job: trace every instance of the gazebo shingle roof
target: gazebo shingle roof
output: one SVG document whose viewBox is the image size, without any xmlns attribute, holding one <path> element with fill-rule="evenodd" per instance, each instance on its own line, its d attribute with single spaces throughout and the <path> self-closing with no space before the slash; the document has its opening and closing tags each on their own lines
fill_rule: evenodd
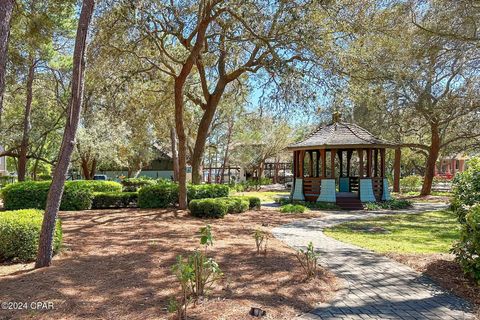
<svg viewBox="0 0 480 320">
<path fill-rule="evenodd" d="M 322 126 L 319 128 L 303 141 L 289 145 L 288 149 L 292 150 L 299 149 L 306 149 L 311 147 L 330 148 L 341 147 L 345 148 L 366 147 L 378 147 L 382 148 L 387 147 L 394 147 L 396 144 L 376 137 L 365 129 L 355 124 L 342 122 L 335 122 L 328 125 Z"/>
</svg>

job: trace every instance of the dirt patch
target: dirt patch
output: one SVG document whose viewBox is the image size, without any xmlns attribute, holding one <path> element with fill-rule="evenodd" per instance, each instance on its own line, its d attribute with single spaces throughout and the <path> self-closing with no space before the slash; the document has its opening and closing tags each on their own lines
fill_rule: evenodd
<svg viewBox="0 0 480 320">
<path fill-rule="evenodd" d="M 191 319 L 251 319 L 248 313 L 251 307 L 259 307 L 267 311 L 267 319 L 289 319 L 296 315 L 332 298 L 341 284 L 332 274 L 324 270 L 321 277 L 310 282 L 304 282 L 303 273 L 295 258 L 293 250 L 274 238 L 269 239 L 267 256 L 254 254 L 256 250 L 252 232 L 259 227 L 269 230 L 273 227 L 301 217 L 285 215 L 270 211 L 253 211 L 237 215 L 228 215 L 223 220 L 202 220 L 190 217 L 184 211 L 124 209 L 95 211 L 65 212 L 60 213 L 63 222 L 65 250 L 55 258 L 52 267 L 32 271 L 32 265 L 0 265 L 0 301 L 24 302 L 43 301 L 53 302 L 55 309 L 46 311 L 25 310 L 21 311 L 10 311 L 0 310 L 0 319 L 78 319 L 82 318 L 109 319 L 167 319 L 166 309 L 168 298 L 178 293 L 178 285 L 170 269 L 179 253 L 185 255 L 198 246 L 198 230 L 207 223 L 211 225 L 216 242 L 209 254 L 216 259 L 225 275 L 222 280 L 211 293 L 209 300 L 189 311 Z M 302 214 L 302 218 L 319 217 L 317 212 Z"/>
<path fill-rule="evenodd" d="M 477 310 L 477 312 L 480 311 L 480 289 L 471 278 L 465 276 L 459 264 L 454 261 L 454 256 L 450 254 L 398 254 L 390 253 L 386 255 L 397 261 L 407 265 L 414 269 L 427 275 L 439 285 L 444 288 L 469 301 L 473 304 Z"/>
</svg>

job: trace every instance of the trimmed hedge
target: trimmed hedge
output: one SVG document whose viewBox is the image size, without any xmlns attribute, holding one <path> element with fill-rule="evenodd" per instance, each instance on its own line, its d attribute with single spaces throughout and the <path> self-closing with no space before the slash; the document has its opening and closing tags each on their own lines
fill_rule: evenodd
<svg viewBox="0 0 480 320">
<path fill-rule="evenodd" d="M 32 209 L 0 212 L 0 261 L 15 260 L 26 262 L 34 260 L 36 256 L 43 217 L 43 211 Z M 53 249 L 55 254 L 60 250 L 62 243 L 62 230 L 60 220 L 57 220 L 54 236 L 54 244 Z"/>
<path fill-rule="evenodd" d="M 211 199 L 195 199 L 190 201 L 189 206 L 190 211 L 193 216 L 203 218 L 223 218 L 227 214 L 229 207 L 228 202 L 223 199 L 215 199 L 209 198 Z"/>
<path fill-rule="evenodd" d="M 164 208 L 175 205 L 178 201 L 178 185 L 171 183 L 162 183 L 156 185 L 148 186 L 141 188 L 138 193 L 138 206 L 141 208 Z"/>
<path fill-rule="evenodd" d="M 192 215 L 196 217 L 207 218 L 222 218 L 228 213 L 232 214 L 246 212 L 249 208 L 249 200 L 239 197 L 225 197 L 223 198 L 217 198 L 195 199 L 190 201 L 189 206 L 190 211 Z"/>
<path fill-rule="evenodd" d="M 230 189 L 229 189 L 228 185 L 216 184 L 206 184 L 202 185 L 187 185 L 187 199 L 191 200 L 195 199 L 216 198 L 224 197 L 228 197 Z"/>
<path fill-rule="evenodd" d="M 94 193 L 94 197 L 92 203 L 92 209 L 115 208 L 125 208 L 131 206 L 136 206 L 138 198 L 138 192 L 98 192 Z"/>
<path fill-rule="evenodd" d="M 4 204 L 4 208 L 8 210 L 29 209 L 44 209 L 51 181 L 29 181 L 10 184 L 1 190 L 1 194 Z M 66 181 L 65 187 L 60 209 L 66 211 L 85 210 L 91 208 L 93 197 L 93 192 L 120 192 L 122 188 L 121 184 L 115 182 L 109 181 L 77 180 L 78 181 Z"/>
<path fill-rule="evenodd" d="M 304 206 L 300 204 L 288 204 L 281 206 L 280 211 L 280 212 L 285 213 L 303 213 L 305 212 L 307 208 Z"/>
<path fill-rule="evenodd" d="M 138 205 L 141 208 L 164 208 L 175 205 L 178 201 L 178 185 L 175 183 L 167 181 L 162 181 L 157 184 L 143 187 L 139 190 Z M 197 199 L 216 198 L 221 198 L 228 197 L 229 193 L 229 187 L 226 185 L 204 184 L 206 185 L 187 185 L 187 197 L 189 201 Z"/>
<path fill-rule="evenodd" d="M 249 204 L 249 209 L 254 209 L 259 210 L 261 207 L 261 200 L 259 197 L 251 196 L 237 196 L 228 198 L 235 198 L 244 199 L 248 200 Z"/>
<path fill-rule="evenodd" d="M 144 178 L 126 178 L 121 181 L 123 188 L 124 193 L 125 192 L 135 192 L 142 188 L 142 187 L 154 185 L 158 182 L 157 181 L 152 179 Z"/>
<path fill-rule="evenodd" d="M 249 203 L 248 199 L 243 199 L 239 197 L 226 197 L 224 198 L 218 198 L 216 199 L 224 201 L 227 205 L 227 213 L 241 213 L 247 211 L 249 208 Z"/>
</svg>

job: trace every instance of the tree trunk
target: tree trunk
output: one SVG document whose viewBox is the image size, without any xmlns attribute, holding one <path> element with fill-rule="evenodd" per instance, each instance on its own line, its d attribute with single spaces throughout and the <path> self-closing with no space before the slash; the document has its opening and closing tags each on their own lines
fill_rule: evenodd
<svg viewBox="0 0 480 320">
<path fill-rule="evenodd" d="M 39 241 L 39 245 L 35 268 L 48 267 L 51 263 L 53 251 L 53 237 L 55 229 L 56 220 L 64 189 L 64 186 L 72 153 L 74 149 L 76 132 L 78 127 L 81 112 L 84 86 L 85 53 L 88 30 L 95 4 L 95 0 L 83 0 L 83 2 L 78 24 L 73 59 L 72 89 L 69 105 L 67 111 L 67 119 L 58 160 L 55 169 L 51 186 L 47 198 L 46 208 L 45 212 Z"/>
<path fill-rule="evenodd" d="M 176 131 L 178 139 L 178 154 L 179 172 L 178 176 L 179 188 L 179 208 L 183 210 L 187 208 L 187 198 L 186 175 L 186 137 L 184 125 L 184 119 L 183 115 L 184 111 L 183 92 L 186 76 L 182 79 L 178 77 L 175 80 L 175 121 Z"/>
<path fill-rule="evenodd" d="M 435 174 L 435 170 L 436 162 L 438 158 L 440 149 L 440 138 L 438 124 L 434 123 L 431 126 L 431 143 L 428 155 L 425 171 L 424 179 L 423 184 L 420 195 L 423 196 L 430 195 L 433 182 L 433 179 Z"/>
<path fill-rule="evenodd" d="M 222 183 L 224 183 L 224 176 L 225 168 L 227 165 L 228 164 L 229 166 L 229 147 L 231 142 L 231 138 L 233 130 L 233 116 L 231 120 L 229 123 L 227 134 L 227 139 L 224 156 L 221 172 L 220 181 Z M 227 182 L 230 183 L 230 181 Z"/>
<path fill-rule="evenodd" d="M 170 131 L 171 143 L 172 154 L 173 170 L 173 177 L 174 181 L 178 181 L 179 169 L 178 157 L 177 150 L 177 139 L 176 135 L 175 128 L 171 127 Z"/>
<path fill-rule="evenodd" d="M 205 147 L 207 138 L 208 138 L 210 126 L 212 122 L 219 103 L 222 96 L 225 88 L 225 84 L 219 84 L 218 88 L 208 101 L 206 106 L 205 111 L 200 122 L 195 143 L 194 152 L 192 158 L 192 184 L 200 184 L 202 179 L 201 170 L 201 166 Z"/>
<path fill-rule="evenodd" d="M 88 158 L 82 157 L 81 158 L 81 165 L 83 176 L 85 180 L 91 180 L 89 165 L 89 161 Z"/>
<path fill-rule="evenodd" d="M 5 77 L 6 71 L 7 53 L 8 45 L 10 30 L 10 25 L 14 3 L 14 0 L 4 0 L 0 2 L 0 125 L 3 111 L 3 97 L 5 89 Z"/>
<path fill-rule="evenodd" d="M 29 144 L 29 135 L 31 128 L 31 108 L 33 96 L 33 85 L 35 70 L 35 64 L 34 57 L 30 54 L 30 64 L 27 79 L 25 112 L 24 113 L 23 128 L 23 132 L 19 155 L 18 170 L 18 181 L 25 181 L 27 165 L 27 156 Z"/>
</svg>

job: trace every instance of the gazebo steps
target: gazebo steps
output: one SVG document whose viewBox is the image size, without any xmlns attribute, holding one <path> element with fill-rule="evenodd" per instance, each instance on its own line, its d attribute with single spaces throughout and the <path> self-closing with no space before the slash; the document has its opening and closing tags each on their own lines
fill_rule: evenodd
<svg viewBox="0 0 480 320">
<path fill-rule="evenodd" d="M 343 210 L 362 210 L 364 209 L 363 205 L 359 199 L 355 197 L 337 197 L 336 200 L 336 204 Z"/>
</svg>

